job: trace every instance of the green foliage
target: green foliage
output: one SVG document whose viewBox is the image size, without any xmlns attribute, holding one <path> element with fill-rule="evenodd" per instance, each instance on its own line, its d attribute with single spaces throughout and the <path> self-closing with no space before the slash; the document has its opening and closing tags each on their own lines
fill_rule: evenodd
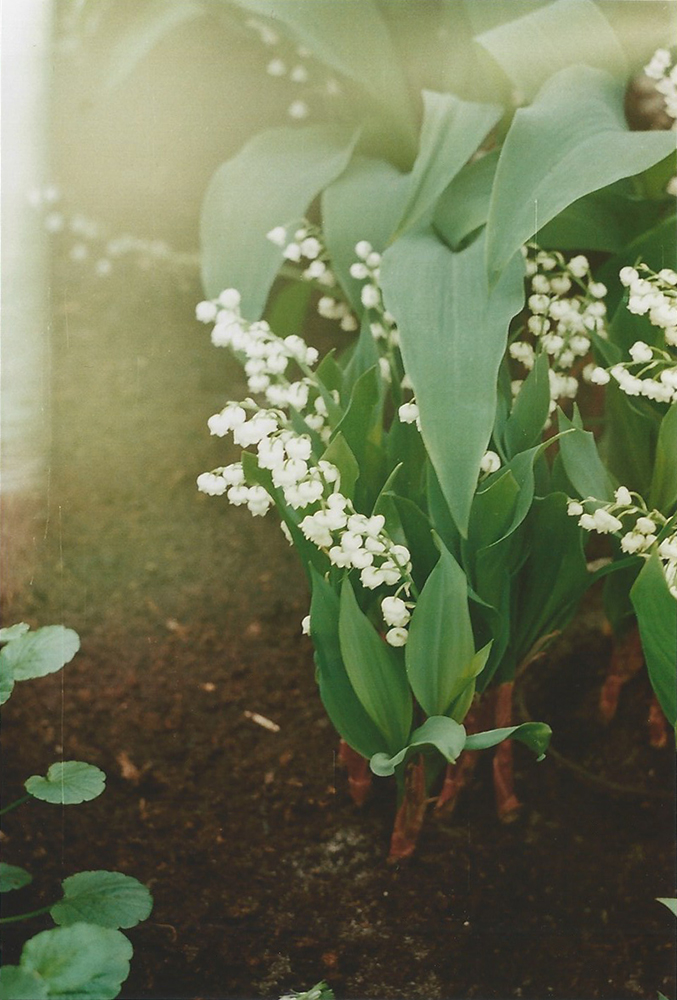
<svg viewBox="0 0 677 1000">
<path fill-rule="evenodd" d="M 77 804 L 95 799 L 104 791 L 106 776 L 97 766 L 77 761 L 64 761 L 51 764 L 45 776 L 30 776 L 25 783 L 26 791 L 35 798 L 45 802 L 64 805 Z"/>
<path fill-rule="evenodd" d="M 69 877 L 62 882 L 63 898 L 52 906 L 50 913 L 55 923 L 62 926 L 70 926 L 82 922 L 115 929 L 133 927 L 149 916 L 153 905 L 151 895 L 147 888 L 132 877 L 118 872 L 102 871 L 84 871 Z"/>
<path fill-rule="evenodd" d="M 225 287 L 236 287 L 242 295 L 243 313 L 252 321 L 262 315 L 269 292 L 280 265 L 279 250 L 266 240 L 266 234 L 276 226 L 291 224 L 303 216 L 312 199 L 344 169 L 350 159 L 356 136 L 346 127 L 313 125 L 301 129 L 288 127 L 273 129 L 256 136 L 238 155 L 220 167 L 212 178 L 203 202 L 201 222 L 202 272 L 203 282 L 209 294 L 216 295 Z"/>
<path fill-rule="evenodd" d="M 18 967 L 5 966 L 2 971 L 2 1000 L 35 1000 L 40 997 L 59 998 L 66 1000 L 112 1000 L 117 997 L 122 983 L 127 978 L 133 949 L 127 938 L 118 931 L 82 922 L 70 926 L 43 931 L 25 943 Z"/>
<path fill-rule="evenodd" d="M 4 704 L 11 695 L 15 682 L 44 676 L 58 671 L 73 658 L 79 648 L 80 643 L 77 633 L 60 625 L 48 626 L 30 632 L 23 623 L 2 630 L 0 641 L 6 644 L 0 651 L 0 704 Z"/>
<path fill-rule="evenodd" d="M 405 235 L 384 254 L 381 277 L 386 305 L 397 321 L 405 370 L 411 378 L 420 412 L 422 436 L 449 509 L 461 533 L 465 535 L 482 458 L 491 436 L 496 412 L 496 380 L 506 347 L 508 323 L 521 307 L 524 299 L 521 258 L 515 257 L 499 284 L 490 291 L 482 266 L 484 243 L 480 238 L 464 251 L 455 254 L 429 232 Z M 426 274 L 426 282 L 410 280 L 414 274 Z M 449 427 L 464 428 L 462 433 L 449 434 Z"/>
<path fill-rule="evenodd" d="M 652 684 L 664 713 L 673 728 L 677 721 L 677 695 L 675 689 L 675 666 L 677 662 L 677 616 L 674 597 L 670 594 L 658 555 L 654 553 L 646 562 L 632 587 L 631 598 L 637 616 L 644 655 Z"/>
<path fill-rule="evenodd" d="M 578 66 L 563 69 L 548 80 L 530 106 L 517 111 L 502 148 L 494 182 L 487 226 L 487 266 L 494 282 L 520 247 L 570 204 L 587 194 L 646 169 L 669 154 L 674 147 L 673 136 L 667 132 L 638 133 L 629 131 L 623 112 L 623 87 L 602 70 Z"/>
<path fill-rule="evenodd" d="M 2 862 L 0 862 L 0 893 L 5 893 L 29 885 L 32 881 L 32 876 L 23 868 Z"/>
</svg>

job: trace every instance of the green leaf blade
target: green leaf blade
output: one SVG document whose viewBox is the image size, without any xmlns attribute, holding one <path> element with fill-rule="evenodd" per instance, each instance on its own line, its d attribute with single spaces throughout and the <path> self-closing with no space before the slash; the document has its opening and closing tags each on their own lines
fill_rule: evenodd
<svg viewBox="0 0 677 1000">
<path fill-rule="evenodd" d="M 643 567 L 630 592 L 631 600 L 637 617 L 642 645 L 650 680 L 662 709 L 671 726 L 675 726 L 677 719 L 677 696 L 676 687 L 677 659 L 677 602 L 670 592 L 658 553 L 653 553 Z"/>
<path fill-rule="evenodd" d="M 80 640 L 76 632 L 61 625 L 45 626 L 33 632 L 27 632 L 11 640 L 0 651 L 0 664 L 3 669 L 7 667 L 15 681 L 39 678 L 58 671 L 73 658 L 80 647 Z"/>
<path fill-rule="evenodd" d="M 118 931 L 84 923 L 43 931 L 25 943 L 19 966 L 29 974 L 34 973 L 47 983 L 48 996 L 68 1000 L 113 1000 L 118 994 L 122 983 L 128 976 L 133 949 L 127 938 Z"/>
<path fill-rule="evenodd" d="M 4 893 L 18 889 L 28 885 L 32 882 L 32 875 L 23 868 L 2 862 L 0 862 L 0 893 Z"/>
<path fill-rule="evenodd" d="M 64 805 L 77 804 L 95 799 L 104 791 L 106 776 L 98 767 L 84 762 L 74 761 L 52 763 L 45 776 L 30 776 L 25 783 L 26 791 L 34 797 L 45 802 Z"/>
<path fill-rule="evenodd" d="M 375 754 L 370 761 L 371 771 L 379 776 L 391 776 L 416 752 L 439 752 L 448 763 L 454 763 L 462 751 L 466 740 L 466 732 L 463 726 L 450 718 L 435 716 L 429 718 L 413 733 L 407 745 L 390 757 L 384 753 Z"/>
<path fill-rule="evenodd" d="M 104 871 L 82 871 L 62 881 L 63 898 L 52 906 L 50 913 L 55 923 L 61 926 L 70 926 L 79 922 L 83 922 L 114 929 L 134 927 L 150 915 L 153 905 L 152 897 L 148 889 L 135 878 L 118 872 Z"/>
</svg>

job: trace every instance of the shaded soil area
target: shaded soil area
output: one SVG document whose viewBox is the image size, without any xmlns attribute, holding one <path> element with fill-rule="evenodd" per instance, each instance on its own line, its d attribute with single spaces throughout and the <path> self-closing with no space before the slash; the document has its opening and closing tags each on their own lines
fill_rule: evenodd
<svg viewBox="0 0 677 1000">
<path fill-rule="evenodd" d="M 4 611 L 4 622 L 65 623 L 81 633 L 82 650 L 62 674 L 19 685 L 3 713 L 6 800 L 21 794 L 23 780 L 60 758 L 87 760 L 107 771 L 107 792 L 94 802 L 61 810 L 33 802 L 6 816 L 3 856 L 35 873 L 35 884 L 10 898 L 7 913 L 36 908 L 57 896 L 59 879 L 88 867 L 121 870 L 149 884 L 156 900 L 152 918 L 129 933 L 136 953 L 122 996 L 130 1000 L 275 998 L 289 988 L 306 988 L 324 976 L 345 1000 L 400 998 L 638 998 L 674 991 L 674 921 L 654 897 L 674 895 L 674 809 L 669 796 L 673 754 L 648 747 L 645 725 L 650 691 L 640 675 L 624 689 L 618 714 L 603 733 L 595 717 L 594 702 L 610 650 L 591 611 L 524 687 L 530 710 L 556 726 L 555 747 L 609 778 L 644 789 L 647 794 L 619 795 L 586 781 L 551 757 L 539 764 L 516 747 L 517 785 L 525 806 L 516 824 L 497 823 L 487 755 L 451 818 L 427 823 L 414 860 L 397 868 L 385 863 L 394 810 L 394 786 L 382 780 L 362 811 L 353 806 L 336 759 L 337 742 L 316 694 L 310 642 L 299 633 L 308 598 L 303 575 L 272 516 L 262 520 L 195 491 L 196 474 L 235 457 L 223 443 L 209 438 L 205 418 L 245 390 L 240 372 L 191 316 L 200 291 L 193 274 L 184 280 L 122 264 L 107 279 L 56 276 L 53 363 L 54 442 L 49 467 L 49 516 L 34 577 Z M 40 918 L 5 930 L 5 960 L 16 961 L 24 937 L 50 925 Z M 276 733 L 256 723 L 254 712 L 280 726 Z M 543 679 L 556 676 L 554 698 L 546 694 Z"/>
</svg>

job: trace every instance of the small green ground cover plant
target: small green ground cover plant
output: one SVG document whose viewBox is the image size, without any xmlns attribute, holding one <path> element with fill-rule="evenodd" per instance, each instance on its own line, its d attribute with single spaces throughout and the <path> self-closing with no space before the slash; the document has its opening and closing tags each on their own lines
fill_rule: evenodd
<svg viewBox="0 0 677 1000">
<path fill-rule="evenodd" d="M 4 965 L 0 971 L 0 997 L 4 1000 L 45 1000 L 52 997 L 73 1000 L 114 1000 L 128 975 L 133 949 L 130 940 L 119 930 L 133 927 L 150 915 L 153 903 L 149 890 L 133 877 L 117 872 L 99 870 L 75 873 L 62 881 L 63 896 L 53 903 L 34 910 L 0 918 L 0 924 L 31 920 L 49 914 L 57 926 L 34 935 L 24 945 L 18 966 Z M 28 625 L 21 623 L 0 630 L 0 705 L 8 700 L 16 683 L 52 674 L 60 670 L 74 657 L 81 644 L 77 633 L 60 625 L 48 626 L 31 631 Z M 33 775 L 25 781 L 25 795 L 3 807 L 1 816 L 30 801 L 66 806 L 92 801 L 105 790 L 105 773 L 95 766 L 81 761 L 60 761 L 50 765 L 45 775 Z M 0 866 L 0 892 L 4 894 L 28 887 L 33 879 L 32 874 L 18 866 L 2 862 Z"/>
</svg>

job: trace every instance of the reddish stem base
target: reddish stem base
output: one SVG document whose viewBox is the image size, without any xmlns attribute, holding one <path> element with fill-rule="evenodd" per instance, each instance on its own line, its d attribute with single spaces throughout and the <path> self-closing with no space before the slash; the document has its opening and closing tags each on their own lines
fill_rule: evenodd
<svg viewBox="0 0 677 1000">
<path fill-rule="evenodd" d="M 404 797 L 396 815 L 392 834 L 388 862 L 395 863 L 411 856 L 414 852 L 420 831 L 424 820 L 427 802 L 425 780 L 424 762 L 421 760 L 415 763 L 409 764 L 406 772 Z"/>
<path fill-rule="evenodd" d="M 447 764 L 444 781 L 435 805 L 435 814 L 440 817 L 448 817 L 454 811 L 460 794 L 472 777 L 479 759 L 479 751 L 464 751 L 455 764 Z M 486 698 L 474 702 L 465 719 L 464 724 L 467 734 L 471 734 L 481 731 L 488 717 L 489 702 Z"/>
<path fill-rule="evenodd" d="M 644 661 L 638 627 L 634 626 L 622 636 L 614 640 L 608 674 L 600 692 L 599 710 L 602 720 L 607 723 L 613 719 L 617 711 L 621 691 L 624 685 L 642 668 Z"/>
<path fill-rule="evenodd" d="M 649 708 L 648 724 L 649 728 L 649 740 L 651 748 L 660 749 L 665 749 L 668 745 L 668 726 L 666 718 L 655 695 L 653 695 Z"/>
<path fill-rule="evenodd" d="M 500 820 L 506 824 L 515 820 L 522 805 L 515 795 L 514 786 L 513 746 L 511 741 L 507 740 L 497 745 L 494 753 L 493 764 L 493 775 L 497 813 Z M 494 723 L 496 728 L 508 727 L 512 725 L 512 706 L 513 682 L 509 681 L 498 686 L 495 697 Z"/>
<path fill-rule="evenodd" d="M 349 792 L 354 803 L 358 806 L 363 806 L 372 789 L 372 776 L 367 759 L 361 756 L 343 740 L 340 741 L 338 758 L 340 763 L 344 765 L 347 771 Z"/>
</svg>

